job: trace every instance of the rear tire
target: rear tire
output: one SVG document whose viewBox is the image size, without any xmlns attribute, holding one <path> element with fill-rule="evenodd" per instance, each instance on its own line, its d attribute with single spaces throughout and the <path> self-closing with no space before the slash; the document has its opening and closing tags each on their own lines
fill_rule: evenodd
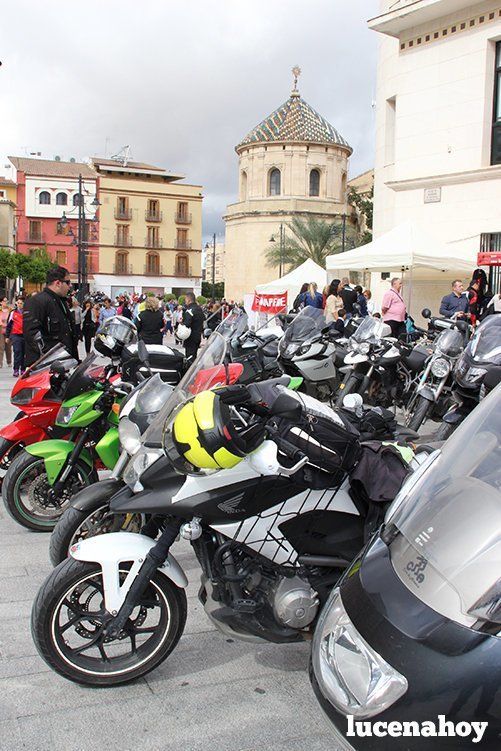
<svg viewBox="0 0 501 751">
<path fill-rule="evenodd" d="M 97 636 L 103 622 L 104 608 L 102 600 L 102 574 L 99 564 L 79 561 L 69 558 L 54 569 L 40 589 L 33 605 L 31 621 L 32 636 L 40 655 L 53 670 L 68 679 L 81 684 L 104 687 L 127 683 L 148 673 L 166 659 L 176 646 L 183 632 L 187 614 L 186 593 L 165 576 L 157 571 L 118 639 L 103 641 Z M 149 625 L 156 620 L 154 610 L 158 610 L 158 626 Z M 143 623 L 149 624 L 140 631 Z M 123 573 L 128 569 L 124 564 Z"/>
<path fill-rule="evenodd" d="M 442 422 L 436 434 L 435 439 L 437 441 L 445 441 L 455 430 L 458 424 L 452 423 Z"/>
<path fill-rule="evenodd" d="M 418 399 L 416 406 L 410 419 L 408 423 L 408 428 L 417 432 L 426 419 L 428 413 L 432 407 L 432 403 L 423 397 L 421 395 Z"/>
<path fill-rule="evenodd" d="M 2 496 L 6 509 L 15 521 L 29 530 L 49 532 L 54 528 L 58 520 L 70 503 L 72 495 L 82 488 L 99 480 L 97 472 L 82 460 L 78 460 L 75 467 L 76 477 L 67 481 L 67 491 L 63 491 L 64 495 L 59 505 L 52 503 L 44 503 L 49 487 L 43 458 L 33 456 L 23 449 L 13 460 L 5 476 L 2 486 Z"/>
</svg>

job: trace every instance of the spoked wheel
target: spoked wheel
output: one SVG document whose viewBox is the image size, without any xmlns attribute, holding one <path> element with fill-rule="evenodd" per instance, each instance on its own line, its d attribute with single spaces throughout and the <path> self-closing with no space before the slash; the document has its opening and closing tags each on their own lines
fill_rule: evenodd
<svg viewBox="0 0 501 751">
<path fill-rule="evenodd" d="M 149 672 L 161 663 L 175 647 L 184 629 L 187 609 L 186 594 L 162 574 L 155 572 L 137 606 L 116 638 L 105 637 L 102 632 L 111 617 L 104 607 L 102 572 L 99 565 L 68 559 L 54 569 L 39 592 L 32 609 L 32 633 L 38 652 L 54 671 L 75 682 L 95 686 L 112 686 L 133 680 Z M 121 584 L 128 573 L 125 563 L 119 574 Z"/>
<path fill-rule="evenodd" d="M 75 543 L 94 536 L 120 531 L 137 532 L 141 530 L 143 519 L 141 514 L 114 514 L 110 512 L 109 505 L 107 503 L 90 512 L 83 511 L 71 506 L 64 512 L 54 528 L 50 540 L 49 553 L 52 564 L 56 566 L 68 557 L 70 548 Z"/>
<path fill-rule="evenodd" d="M 69 505 L 72 497 L 79 490 L 97 480 L 97 473 L 83 462 L 78 461 L 72 474 L 66 482 L 65 488 L 56 498 L 53 494 L 47 476 L 43 459 L 22 451 L 13 461 L 4 479 L 2 487 L 2 495 L 6 508 L 14 519 L 23 526 L 36 531 L 51 531 L 64 511 Z"/>
</svg>

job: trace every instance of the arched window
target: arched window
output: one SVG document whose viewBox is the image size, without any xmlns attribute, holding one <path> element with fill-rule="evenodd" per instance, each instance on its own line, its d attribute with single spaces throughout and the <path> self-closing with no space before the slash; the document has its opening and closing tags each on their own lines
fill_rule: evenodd
<svg viewBox="0 0 501 751">
<path fill-rule="evenodd" d="M 114 273 L 119 274 L 125 274 L 129 273 L 128 252 L 118 251 L 115 255 L 115 268 Z"/>
<path fill-rule="evenodd" d="M 39 195 L 39 204 L 47 205 L 51 204 L 51 197 L 49 192 L 47 191 L 41 191 Z"/>
<path fill-rule="evenodd" d="M 78 206 L 80 204 L 81 194 L 77 193 L 75 193 L 73 197 L 73 204 L 74 206 Z"/>
<path fill-rule="evenodd" d="M 56 204 L 59 205 L 67 205 L 67 194 L 62 192 L 58 192 L 56 196 Z"/>
<path fill-rule="evenodd" d="M 319 196 L 320 190 L 320 171 L 317 169 L 313 169 L 310 171 L 309 192 L 309 196 Z"/>
<path fill-rule="evenodd" d="M 241 201 L 245 201 L 247 197 L 247 173 L 243 170 L 241 173 Z"/>
<path fill-rule="evenodd" d="M 281 191 L 281 174 L 279 169 L 273 168 L 269 174 L 269 195 L 272 196 L 276 195 L 280 195 Z"/>
<path fill-rule="evenodd" d="M 346 203 L 347 197 L 347 176 L 346 172 L 342 172 L 341 193 L 341 200 Z"/>
<path fill-rule="evenodd" d="M 181 276 L 189 276 L 189 269 L 188 256 L 184 254 L 179 254 L 176 256 L 175 271 L 176 275 Z"/>
<path fill-rule="evenodd" d="M 160 272 L 159 256 L 158 253 L 148 253 L 146 259 L 146 273 L 158 275 Z"/>
</svg>

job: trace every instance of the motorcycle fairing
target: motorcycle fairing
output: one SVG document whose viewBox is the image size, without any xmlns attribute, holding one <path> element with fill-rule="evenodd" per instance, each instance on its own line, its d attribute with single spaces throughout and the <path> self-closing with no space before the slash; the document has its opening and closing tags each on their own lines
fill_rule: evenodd
<svg viewBox="0 0 501 751">
<path fill-rule="evenodd" d="M 52 439 L 28 446 L 25 450 L 30 454 L 44 459 L 46 473 L 49 484 L 53 485 L 66 462 L 69 456 L 73 451 L 75 447 L 75 442 L 56 439 Z M 93 464 L 93 460 L 88 450 L 84 448 L 80 453 L 80 457 L 92 470 Z"/>
<path fill-rule="evenodd" d="M 120 444 L 118 430 L 117 428 L 110 428 L 98 442 L 95 447 L 96 452 L 103 463 L 108 469 L 113 469 L 119 457 L 120 449 Z"/>
</svg>

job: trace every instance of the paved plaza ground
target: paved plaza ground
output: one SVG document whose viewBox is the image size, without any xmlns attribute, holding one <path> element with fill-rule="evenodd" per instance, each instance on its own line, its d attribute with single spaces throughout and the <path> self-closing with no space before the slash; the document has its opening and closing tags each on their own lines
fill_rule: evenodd
<svg viewBox="0 0 501 751">
<path fill-rule="evenodd" d="M 309 645 L 254 645 L 227 638 L 211 627 L 197 598 L 199 569 L 187 543 L 177 543 L 174 553 L 189 576 L 187 627 L 179 644 L 169 659 L 147 677 L 127 686 L 110 689 L 83 688 L 65 680 L 51 671 L 38 655 L 30 636 L 30 611 L 35 594 L 51 569 L 48 558 L 49 535 L 30 532 L 15 523 L 0 504 L 0 751 L 100 751 L 104 748 L 152 751 L 336 751 L 336 743 L 312 693 L 307 673 Z M 8 401 L 14 378 L 5 366 L 0 372 L 0 423 L 8 423 L 16 413 Z"/>
</svg>

